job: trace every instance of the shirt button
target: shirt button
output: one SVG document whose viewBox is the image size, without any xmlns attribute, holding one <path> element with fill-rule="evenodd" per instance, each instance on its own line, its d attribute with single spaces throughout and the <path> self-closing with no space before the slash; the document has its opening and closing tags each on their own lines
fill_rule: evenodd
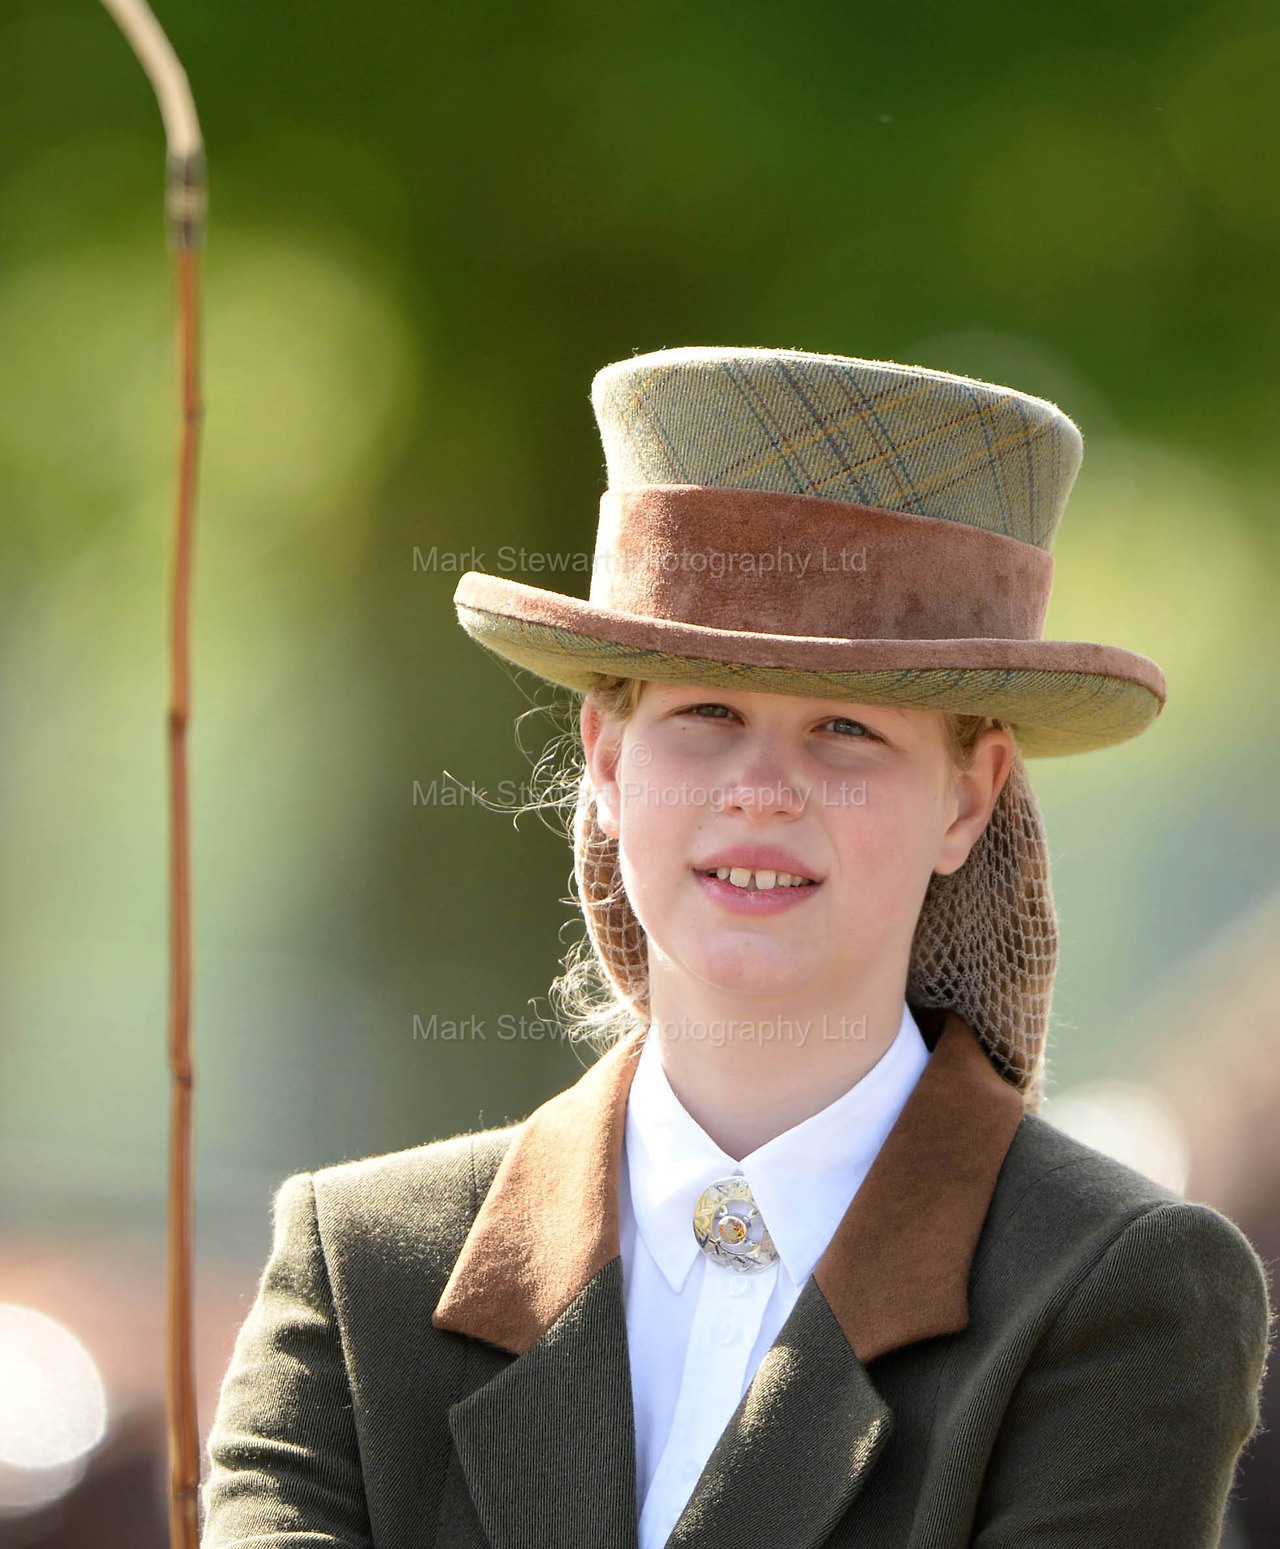
<svg viewBox="0 0 1280 1549">
<path fill-rule="evenodd" d="M 734 1325 L 726 1323 L 719 1326 L 715 1332 L 715 1338 L 718 1343 L 725 1345 L 732 1343 L 737 1338 L 737 1330 Z"/>
<path fill-rule="evenodd" d="M 728 1293 L 731 1297 L 740 1298 L 747 1296 L 750 1292 L 751 1288 L 745 1277 L 740 1276 L 731 1282 L 728 1289 Z"/>
</svg>

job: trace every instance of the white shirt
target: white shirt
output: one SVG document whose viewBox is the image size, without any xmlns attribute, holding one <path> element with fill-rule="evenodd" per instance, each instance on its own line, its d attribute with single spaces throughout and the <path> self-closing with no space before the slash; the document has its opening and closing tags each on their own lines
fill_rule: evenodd
<svg viewBox="0 0 1280 1549">
<path fill-rule="evenodd" d="M 654 1030 L 647 1034 L 629 1092 L 620 1187 L 620 1240 L 636 1429 L 640 1549 L 662 1549 L 710 1454 L 832 1236 L 930 1056 L 921 1033 L 905 1003 L 899 1033 L 881 1058 L 857 1083 L 828 1106 L 736 1161 L 719 1148 L 678 1101 L 665 1075 Z M 712 1264 L 702 1253 L 693 1234 L 692 1208 L 704 1188 L 719 1177 L 744 1174 L 780 1257 L 765 1270 L 743 1274 Z"/>
</svg>

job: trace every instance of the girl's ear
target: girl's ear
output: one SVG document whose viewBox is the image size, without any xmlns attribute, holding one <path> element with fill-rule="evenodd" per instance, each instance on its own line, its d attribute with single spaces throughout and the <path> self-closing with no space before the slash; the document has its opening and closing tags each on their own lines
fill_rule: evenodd
<svg viewBox="0 0 1280 1549">
<path fill-rule="evenodd" d="M 942 837 L 933 871 L 948 876 L 959 869 L 986 828 L 1002 789 L 1012 769 L 1014 750 L 1012 735 L 1002 727 L 992 727 L 981 733 L 968 768 L 954 772 L 952 789 L 956 813 Z"/>
<path fill-rule="evenodd" d="M 606 836 L 615 839 L 620 838 L 620 789 L 618 775 L 622 738 L 622 727 L 616 720 L 604 714 L 592 699 L 588 698 L 583 701 L 580 716 L 580 728 L 587 770 L 595 796 L 597 822 Z"/>
</svg>

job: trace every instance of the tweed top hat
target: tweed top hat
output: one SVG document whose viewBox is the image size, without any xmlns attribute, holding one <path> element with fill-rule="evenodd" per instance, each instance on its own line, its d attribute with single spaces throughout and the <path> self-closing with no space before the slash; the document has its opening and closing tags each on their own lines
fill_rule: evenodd
<svg viewBox="0 0 1280 1549">
<path fill-rule="evenodd" d="M 1154 661 L 1117 647 L 1041 639 L 1053 570 L 1050 546 L 1082 457 L 1079 431 L 1056 406 L 1027 394 L 937 371 L 785 350 L 689 348 L 652 353 L 606 367 L 594 378 L 593 399 L 608 466 L 588 601 L 477 571 L 464 575 L 454 594 L 459 620 L 475 639 L 517 665 L 579 691 L 603 673 L 665 681 L 690 681 L 995 716 L 1010 727 L 1026 756 L 1081 751 L 1124 741 L 1145 729 L 1163 707 L 1166 682 Z"/>
<path fill-rule="evenodd" d="M 658 352 L 610 365 L 596 375 L 592 393 L 608 469 L 587 601 L 478 571 L 463 575 L 453 596 L 459 620 L 471 636 L 505 660 L 583 693 L 604 677 L 707 684 L 993 717 L 1014 732 L 1016 756 L 987 828 L 956 873 L 932 877 L 913 941 L 907 992 L 913 1007 L 955 1009 L 978 1035 L 997 1070 L 1036 1108 L 1044 1090 L 1046 1037 L 1058 942 L 1044 829 L 1021 755 L 1073 753 L 1121 742 L 1143 731 L 1164 707 L 1165 681 L 1154 661 L 1115 647 L 1041 639 L 1052 576 L 1051 543 L 1082 457 L 1080 432 L 1055 405 L 1007 388 L 913 366 L 783 350 L 694 348 Z M 584 778 L 575 819 L 575 875 L 591 944 L 618 996 L 642 1019 L 648 1016 L 647 944 L 622 885 L 617 848 L 596 823 L 593 794 Z"/>
</svg>

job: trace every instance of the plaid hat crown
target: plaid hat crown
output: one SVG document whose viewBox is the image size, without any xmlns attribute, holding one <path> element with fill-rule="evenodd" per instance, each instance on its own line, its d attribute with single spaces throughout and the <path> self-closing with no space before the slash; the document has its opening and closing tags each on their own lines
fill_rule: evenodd
<svg viewBox="0 0 1280 1549">
<path fill-rule="evenodd" d="M 664 484 L 709 486 L 812 496 L 960 522 L 1049 550 L 1083 456 L 1077 426 L 1053 404 L 1011 389 L 921 368 L 785 350 L 694 348 L 663 351 L 606 366 L 593 380 L 592 400 L 602 437 L 611 489 Z"/>
</svg>

